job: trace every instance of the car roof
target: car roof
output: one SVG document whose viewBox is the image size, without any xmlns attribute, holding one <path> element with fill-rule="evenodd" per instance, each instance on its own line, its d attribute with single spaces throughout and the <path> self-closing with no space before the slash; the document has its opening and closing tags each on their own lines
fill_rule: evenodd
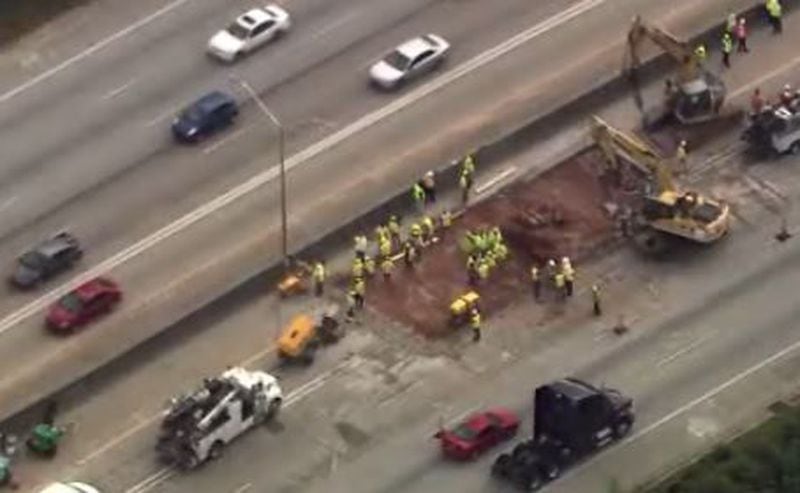
<svg viewBox="0 0 800 493">
<path fill-rule="evenodd" d="M 104 278 L 99 277 L 90 280 L 74 289 L 74 293 L 78 295 L 82 299 L 90 299 L 99 293 L 105 291 L 108 287 L 113 286 L 113 282 Z"/>
<path fill-rule="evenodd" d="M 409 59 L 413 59 L 425 51 L 436 47 L 424 38 L 421 36 L 407 41 L 397 47 L 397 51 Z"/>
<path fill-rule="evenodd" d="M 35 248 L 37 252 L 47 257 L 51 257 L 62 251 L 71 247 L 71 245 L 65 237 L 61 236 L 55 236 L 44 241 Z"/>
<path fill-rule="evenodd" d="M 189 108 L 195 108 L 199 109 L 204 113 L 208 113 L 213 111 L 223 104 L 232 103 L 236 104 L 233 97 L 219 90 L 215 90 L 206 94 L 191 104 Z"/>
<path fill-rule="evenodd" d="M 252 29 L 253 27 L 262 23 L 267 20 L 274 18 L 274 17 L 271 13 L 264 9 L 258 8 L 254 8 L 241 15 L 236 19 L 237 23 L 248 29 Z"/>
<path fill-rule="evenodd" d="M 469 428 L 476 431 L 479 431 L 483 429 L 492 424 L 492 420 L 491 420 L 486 412 L 483 412 L 470 416 L 464 424 Z"/>
</svg>

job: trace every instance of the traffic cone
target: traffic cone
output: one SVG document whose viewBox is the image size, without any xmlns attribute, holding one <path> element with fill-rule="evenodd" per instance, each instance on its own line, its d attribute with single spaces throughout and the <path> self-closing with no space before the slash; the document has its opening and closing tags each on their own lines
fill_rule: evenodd
<svg viewBox="0 0 800 493">
<path fill-rule="evenodd" d="M 788 231 L 787 226 L 786 218 L 782 216 L 781 222 L 781 226 L 779 232 L 775 235 L 775 239 L 780 242 L 784 242 L 791 238 L 792 234 Z"/>
</svg>

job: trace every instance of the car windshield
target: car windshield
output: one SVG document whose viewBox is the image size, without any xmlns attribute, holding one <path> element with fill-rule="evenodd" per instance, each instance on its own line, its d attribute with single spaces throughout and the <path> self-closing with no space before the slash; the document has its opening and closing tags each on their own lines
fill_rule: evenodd
<svg viewBox="0 0 800 493">
<path fill-rule="evenodd" d="M 41 268 L 44 264 L 46 259 L 40 252 L 36 251 L 31 251 L 24 254 L 20 257 L 20 263 L 24 266 L 33 269 L 37 269 Z"/>
<path fill-rule="evenodd" d="M 227 29 L 228 33 L 235 37 L 239 39 L 246 39 L 249 35 L 250 31 L 246 28 L 237 22 L 233 22 Z"/>
<path fill-rule="evenodd" d="M 471 428 L 468 424 L 464 423 L 452 430 L 452 434 L 458 438 L 462 440 L 468 441 L 474 439 L 477 435 L 477 431 Z"/>
<path fill-rule="evenodd" d="M 79 312 L 83 305 L 82 301 L 78 295 L 74 293 L 69 293 L 61 298 L 59 302 L 60 306 L 70 312 L 76 313 Z"/>
<path fill-rule="evenodd" d="M 200 123 L 204 119 L 204 114 L 199 106 L 195 105 L 188 108 L 183 111 L 181 115 L 181 119 L 189 123 L 196 124 Z"/>
<path fill-rule="evenodd" d="M 403 54 L 396 50 L 386 56 L 384 61 L 391 66 L 397 69 L 401 70 L 405 70 L 410 63 L 410 59 Z"/>
</svg>

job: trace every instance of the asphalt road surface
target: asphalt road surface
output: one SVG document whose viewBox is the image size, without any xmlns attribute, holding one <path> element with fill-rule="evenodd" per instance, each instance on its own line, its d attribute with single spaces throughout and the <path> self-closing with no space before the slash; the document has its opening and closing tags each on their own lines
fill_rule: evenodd
<svg viewBox="0 0 800 493">
<path fill-rule="evenodd" d="M 361 129 L 339 146 L 330 144 L 354 129 L 349 125 L 331 139 L 293 156 L 290 162 L 291 242 L 302 245 L 396 191 L 433 164 L 462 153 L 466 145 L 490 139 L 535 111 L 544 111 L 618 70 L 620 25 L 626 26 L 634 12 L 644 12 L 667 23 L 677 20 L 691 32 L 700 30 L 725 10 L 716 4 L 697 6 L 688 2 L 676 10 L 642 1 L 623 6 L 587 1 L 536 24 L 534 15 L 546 15 L 552 11 L 533 13 L 526 7 L 519 16 L 502 17 L 507 24 L 480 32 L 487 42 L 505 40 L 518 24 L 523 36 L 457 64 L 478 51 L 474 26 L 490 18 L 487 14 L 444 2 L 409 18 L 394 31 L 380 35 L 392 44 L 414 32 L 434 29 L 436 20 L 452 29 L 436 29 L 465 50 L 454 52 L 452 63 L 437 80 L 410 88 L 400 97 L 371 95 L 354 69 L 347 72 L 348 81 L 340 82 L 366 108 L 383 108 L 358 121 Z M 193 182 L 171 181 L 178 173 L 164 173 L 165 166 L 136 166 L 133 173 L 85 194 L 64 212 L 77 226 L 71 228 L 97 247 L 85 262 L 87 266 L 124 247 L 128 248 L 96 269 L 104 271 L 126 261 L 112 273 L 127 287 L 128 297 L 121 312 L 69 342 L 43 337 L 38 312 L 47 299 L 38 299 L 2 322 L 2 363 L 5 367 L 0 392 L 10 402 L 21 402 L 36 382 L 65 383 L 157 331 L 174 318 L 209 300 L 275 258 L 279 250 L 274 221 L 261 218 L 275 218 L 274 167 L 258 178 L 268 183 L 219 214 L 213 201 L 198 209 L 207 219 L 192 228 L 177 227 L 137 245 L 130 244 L 174 213 L 202 203 L 203 193 L 240 182 L 255 171 L 270 167 L 263 156 L 272 156 L 274 148 L 251 104 L 243 116 L 241 133 L 228 135 L 203 150 L 169 150 L 184 158 L 192 180 L 223 165 L 226 171 L 203 186 Z M 364 60 L 383 50 L 376 47 L 361 54 L 347 52 L 306 73 L 338 84 L 342 64 L 365 67 Z M 295 89 L 319 96 L 318 83 L 297 81 L 266 94 L 278 115 L 290 111 L 280 106 L 303 96 L 290 96 Z M 66 223 L 57 215 L 48 217 L 40 233 Z M 551 70 L 531 71 L 529 67 L 551 67 L 555 45 L 564 55 Z M 29 230 L 12 241 L 30 243 L 35 233 Z M 162 202 L 156 196 L 163 185 L 171 190 Z M 25 301 L 17 296 L 5 298 L 10 307 Z M 330 123 L 333 117 L 320 110 L 315 115 Z M 321 97 L 335 107 L 342 98 Z M 591 52 L 582 43 L 584 38 L 593 42 Z M 502 77 L 514 91 L 495 82 Z M 33 93 L 24 91 L 21 102 Z"/>
<path fill-rule="evenodd" d="M 595 320 L 579 309 L 539 326 L 543 307 L 523 302 L 491 319 L 480 346 L 454 337 L 442 342 L 424 342 L 406 336 L 379 316 L 370 314 L 340 345 L 324 352 L 315 366 L 307 370 L 290 369 L 281 375 L 291 403 L 276 426 L 253 432 L 231 445 L 221 460 L 187 475 L 159 467 L 151 456 L 159 403 L 186 379 L 193 382 L 227 364 L 243 361 L 269 369 L 275 362 L 265 341 L 274 336 L 282 318 L 309 306 L 300 300 L 283 306 L 270 296 L 232 308 L 219 320 L 212 309 L 193 322 L 202 335 L 175 339 L 144 366 L 118 367 L 119 380 L 106 387 L 87 387 L 84 401 L 62 419 L 76 423 L 76 433 L 67 440 L 61 458 L 52 464 L 27 463 L 23 470 L 31 480 L 59 477 L 87 479 L 109 490 L 131 493 L 193 491 L 224 492 L 265 491 L 401 492 L 458 491 L 493 492 L 510 491 L 490 479 L 487 473 L 496 451 L 470 465 L 443 462 L 431 436 L 440 422 L 450 423 L 476 408 L 500 404 L 518 411 L 524 420 L 523 434 L 530 432 L 531 390 L 537 384 L 568 374 L 617 387 L 635 397 L 638 418 L 632 437 L 571 470 L 547 491 L 598 491 L 614 477 L 627 486 L 682 461 L 763 416 L 772 401 L 797 394 L 796 371 L 800 363 L 800 335 L 796 329 L 797 306 L 789 295 L 799 278 L 800 243 L 779 243 L 772 239 L 777 218 L 770 209 L 771 189 L 788 198 L 800 196 L 800 181 L 790 169 L 795 159 L 744 167 L 738 154 L 704 167 L 701 185 L 725 175 L 730 168 L 746 169 L 748 178 L 715 190 L 736 204 L 738 220 L 730 241 L 667 263 L 649 263 L 624 250 L 581 272 L 581 277 L 608 279 L 607 318 Z M 620 338 L 609 330 L 622 306 L 632 331 Z M 749 180 L 764 184 L 764 188 L 741 188 Z M 584 301 L 585 291 L 579 290 L 575 304 Z"/>
</svg>

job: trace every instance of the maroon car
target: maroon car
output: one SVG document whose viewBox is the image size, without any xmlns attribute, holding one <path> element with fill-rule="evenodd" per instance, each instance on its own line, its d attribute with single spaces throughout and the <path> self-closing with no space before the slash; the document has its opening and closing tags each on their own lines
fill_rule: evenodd
<svg viewBox="0 0 800 493">
<path fill-rule="evenodd" d="M 58 332 L 66 332 L 83 325 L 95 318 L 110 311 L 114 305 L 121 300 L 121 292 L 118 286 L 109 279 L 98 277 L 86 282 L 63 296 L 51 307 L 46 318 L 47 326 L 52 330 Z"/>
<path fill-rule="evenodd" d="M 450 458 L 458 460 L 471 460 L 495 445 L 510 438 L 516 433 L 519 426 L 519 419 L 512 411 L 501 408 L 496 408 L 474 414 L 470 416 L 451 430 L 440 430 L 435 436 L 440 442 L 443 454 Z"/>
</svg>

